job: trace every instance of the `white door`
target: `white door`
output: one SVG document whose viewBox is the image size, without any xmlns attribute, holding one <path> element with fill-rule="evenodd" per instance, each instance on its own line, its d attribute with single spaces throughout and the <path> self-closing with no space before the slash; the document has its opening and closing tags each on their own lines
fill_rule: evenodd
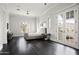
<svg viewBox="0 0 79 59">
<path fill-rule="evenodd" d="M 63 43 L 74 47 L 78 44 L 76 43 L 77 41 L 76 34 L 77 36 L 76 31 L 77 28 L 76 27 L 76 22 L 77 18 L 76 20 L 77 14 L 77 13 L 75 8 L 71 8 L 71 9 L 63 11 L 63 12 L 57 15 L 57 22 L 58 20 L 57 24 L 58 23 L 57 27 L 58 39 L 59 40 L 63 42 Z"/>
<path fill-rule="evenodd" d="M 74 43 L 75 39 L 75 19 L 74 14 L 74 10 L 73 10 L 66 12 L 66 16 L 65 25 L 66 39 L 66 41 L 70 44 L 74 45 L 75 41 Z"/>
<path fill-rule="evenodd" d="M 57 19 L 58 23 L 57 21 L 57 26 L 58 38 L 59 41 L 64 41 L 65 37 L 65 27 L 64 20 L 65 22 L 64 13 L 59 14 L 57 15 Z"/>
</svg>

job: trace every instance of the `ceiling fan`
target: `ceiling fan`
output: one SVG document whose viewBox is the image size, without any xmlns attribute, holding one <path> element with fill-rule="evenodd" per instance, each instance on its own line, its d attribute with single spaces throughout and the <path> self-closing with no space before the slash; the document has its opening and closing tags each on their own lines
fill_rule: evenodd
<svg viewBox="0 0 79 59">
<path fill-rule="evenodd" d="M 26 14 L 29 15 L 29 11 L 27 10 Z"/>
</svg>

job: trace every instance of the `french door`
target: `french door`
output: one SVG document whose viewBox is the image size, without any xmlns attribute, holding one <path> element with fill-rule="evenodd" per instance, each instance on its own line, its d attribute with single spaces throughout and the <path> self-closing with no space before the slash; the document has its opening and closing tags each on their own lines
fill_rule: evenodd
<svg viewBox="0 0 79 59">
<path fill-rule="evenodd" d="M 57 15 L 58 25 L 57 23 L 58 27 L 57 25 L 58 29 L 57 28 L 58 31 L 58 40 L 59 40 L 63 41 L 65 38 L 65 27 L 64 20 L 65 22 L 64 15 L 65 14 L 60 13 L 62 14 Z"/>
<path fill-rule="evenodd" d="M 59 41 L 61 41 L 66 44 L 71 46 L 75 46 L 76 44 L 77 39 L 76 38 L 76 16 L 75 15 L 77 14 L 75 9 L 70 9 L 70 10 L 62 12 L 58 14 L 57 15 L 57 22 L 58 20 L 57 25 L 57 32 L 58 36 L 57 36 Z"/>
</svg>

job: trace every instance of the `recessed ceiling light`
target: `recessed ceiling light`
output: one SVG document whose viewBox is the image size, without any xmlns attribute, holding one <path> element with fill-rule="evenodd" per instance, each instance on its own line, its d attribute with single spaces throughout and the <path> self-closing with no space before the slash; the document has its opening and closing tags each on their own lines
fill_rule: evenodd
<svg viewBox="0 0 79 59">
<path fill-rule="evenodd" d="M 20 9 L 18 8 L 15 10 L 20 11 Z"/>
</svg>

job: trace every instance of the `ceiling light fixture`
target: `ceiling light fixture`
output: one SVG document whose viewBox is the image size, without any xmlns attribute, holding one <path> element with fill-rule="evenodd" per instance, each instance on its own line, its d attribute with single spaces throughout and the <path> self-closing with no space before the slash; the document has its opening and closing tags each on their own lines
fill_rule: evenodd
<svg viewBox="0 0 79 59">
<path fill-rule="evenodd" d="M 16 6 L 17 9 L 15 10 L 20 11 L 20 6 Z"/>
<path fill-rule="evenodd" d="M 44 5 L 47 5 L 47 3 L 44 3 Z"/>
<path fill-rule="evenodd" d="M 15 10 L 20 11 L 20 9 L 18 8 Z"/>
</svg>

